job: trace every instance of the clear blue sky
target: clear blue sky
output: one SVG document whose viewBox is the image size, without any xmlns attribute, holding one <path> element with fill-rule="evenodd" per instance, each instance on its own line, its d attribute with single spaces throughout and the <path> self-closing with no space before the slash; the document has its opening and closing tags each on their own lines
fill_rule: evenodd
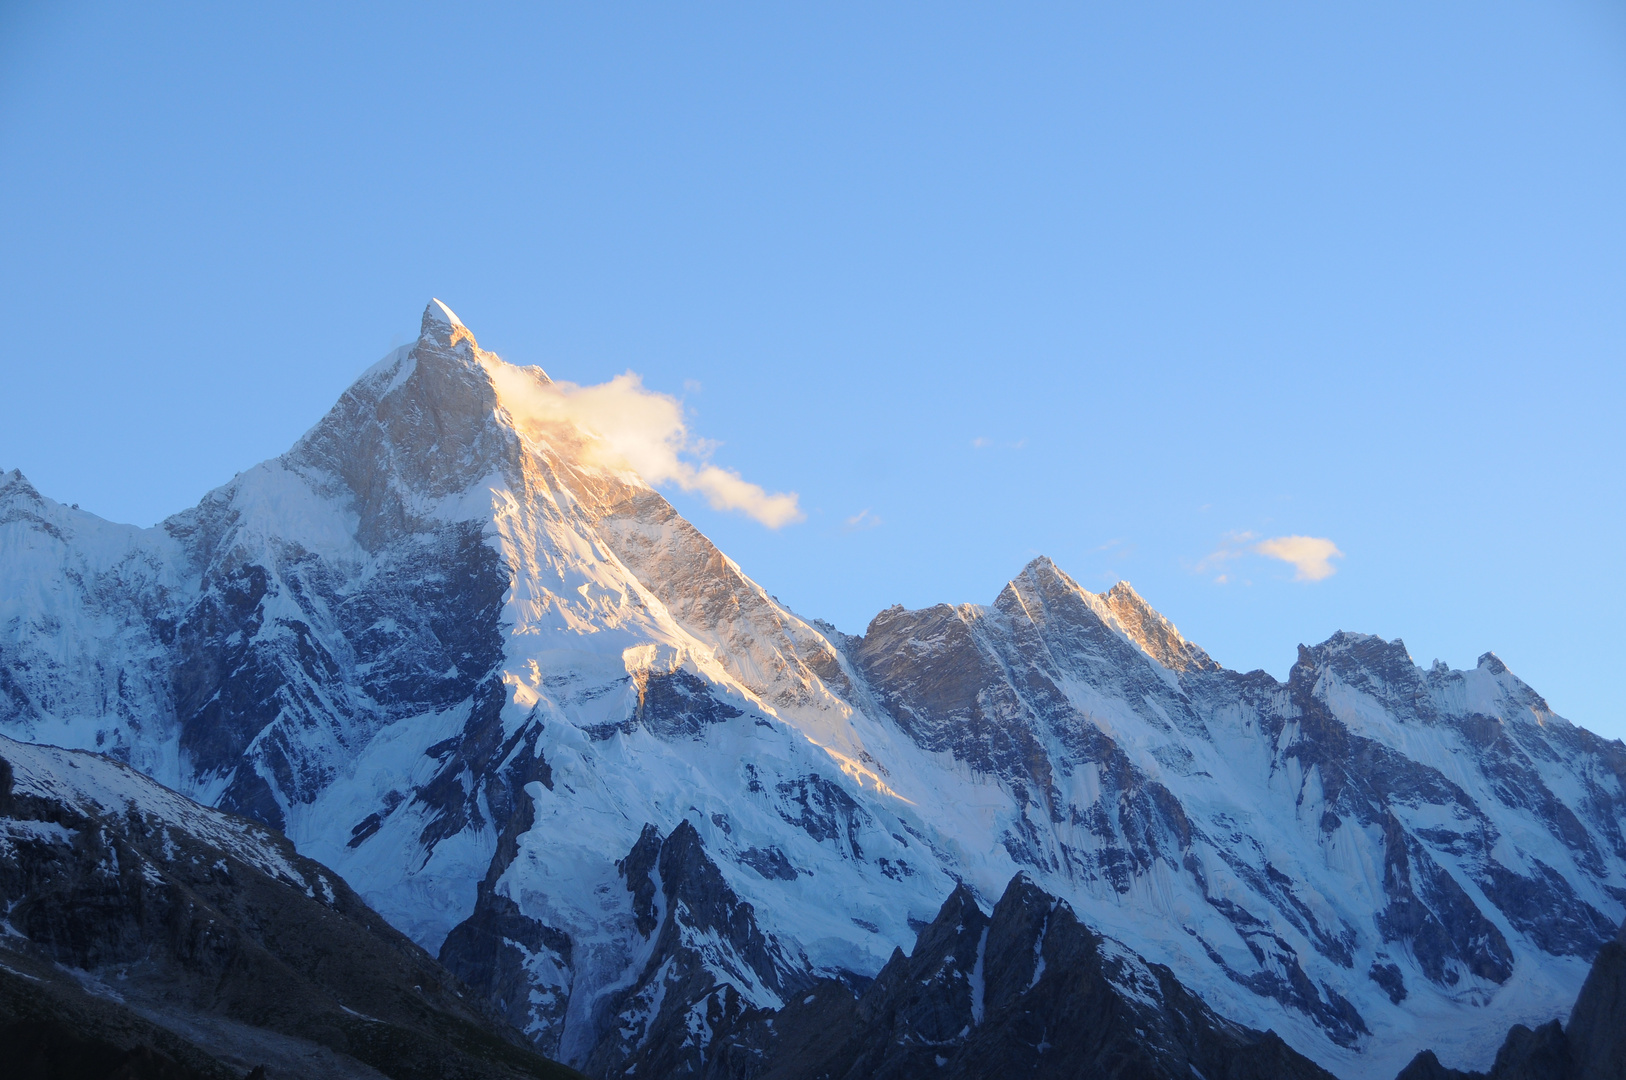
<svg viewBox="0 0 1626 1080">
<path fill-rule="evenodd" d="M 989 600 L 1030 557 L 1044 552 L 1092 589 L 1124 577 L 1225 664 L 1286 674 L 1296 648 L 1344 628 L 1404 637 L 1417 661 L 1467 666 L 1492 649 L 1566 715 L 1610 736 L 1625 735 L 1626 479 L 1626 4 L 1543 3 L 491 6 L 7 4 L 0 8 L 0 281 L 8 312 L 0 355 L 0 467 L 20 467 L 50 496 L 147 525 L 293 442 L 365 366 L 411 335 L 430 295 L 446 299 L 490 349 L 584 384 L 630 369 L 686 402 L 695 434 L 721 442 L 714 459 L 770 489 L 799 492 L 808 520 L 775 532 L 674 491 L 676 505 L 793 608 L 857 633 L 882 606 Z M 1326 536 L 1345 554 L 1332 577 L 1309 583 L 1233 538 Z"/>
</svg>

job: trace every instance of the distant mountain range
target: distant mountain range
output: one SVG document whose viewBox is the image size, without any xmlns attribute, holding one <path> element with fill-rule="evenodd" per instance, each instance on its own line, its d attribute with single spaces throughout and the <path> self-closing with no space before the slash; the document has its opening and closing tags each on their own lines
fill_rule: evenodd
<svg viewBox="0 0 1626 1080">
<path fill-rule="evenodd" d="M 1135 1075 L 1392 1077 L 1426 1049 L 1445 1067 L 1488 1069 L 1509 1028 L 1565 1018 L 1626 911 L 1626 747 L 1567 722 L 1489 652 L 1469 671 L 1417 667 L 1400 642 L 1344 632 L 1301 652 L 1287 680 L 1223 669 L 1124 583 L 1095 595 L 1046 559 L 1035 560 L 989 604 L 884 610 L 859 637 L 788 611 L 581 427 L 520 400 L 553 386 L 540 369 L 504 365 L 440 302 L 430 303 L 418 339 L 370 368 L 299 443 L 150 530 L 117 525 L 43 497 L 16 471 L 0 475 L 0 731 L 20 741 L 100 751 L 191 799 L 278 829 L 496 1011 L 489 1021 L 592 1076 L 980 1076 L 998 1061 L 1025 1075 Z"/>
</svg>

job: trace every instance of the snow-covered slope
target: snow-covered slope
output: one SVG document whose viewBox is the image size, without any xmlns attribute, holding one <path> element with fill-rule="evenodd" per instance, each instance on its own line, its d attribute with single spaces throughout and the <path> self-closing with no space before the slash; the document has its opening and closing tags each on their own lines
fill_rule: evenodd
<svg viewBox="0 0 1626 1080">
<path fill-rule="evenodd" d="M 1018 870 L 1072 905 L 1083 921 L 1176 974 L 1226 1017 L 1282 1036 L 1342 1076 L 1388 1076 L 1426 1044 L 1450 1064 L 1473 1065 L 1510 1025 L 1560 1014 L 1626 908 L 1626 749 L 1567 723 L 1489 653 L 1472 672 L 1417 668 L 1400 643 L 1345 633 L 1301 654 L 1287 682 L 1222 669 L 1124 584 L 1096 596 L 1040 558 L 987 605 L 885 611 L 857 638 L 786 611 L 631 471 L 604 464 L 592 434 L 567 422 L 539 423 L 513 398 L 515 385 L 549 385 L 540 369 L 508 369 L 438 301 L 425 312 L 421 338 L 372 367 L 298 444 L 150 531 L 115 526 L 42 497 L 17 473 L 0 476 L 0 729 L 24 739 L 104 749 L 190 796 L 282 827 L 303 852 L 333 867 L 391 921 L 491 995 L 547 1052 L 612 1073 L 655 1031 L 704 1041 L 706 1008 L 771 1007 L 819 974 L 862 983 L 931 919 L 960 881 L 990 903 Z M 698 897 L 669 913 L 657 855 L 676 842 Z"/>
</svg>

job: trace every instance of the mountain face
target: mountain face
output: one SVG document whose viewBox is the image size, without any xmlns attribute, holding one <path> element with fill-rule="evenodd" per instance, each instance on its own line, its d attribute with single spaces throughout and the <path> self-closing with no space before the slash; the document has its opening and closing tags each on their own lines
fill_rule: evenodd
<svg viewBox="0 0 1626 1080">
<path fill-rule="evenodd" d="M 291 843 L 263 826 L 196 805 L 123 766 L 91 754 L 0 739 L 0 895 L 6 914 L 0 945 L 0 1032 L 8 1076 L 239 1078 L 252 1071 L 261 1080 L 318 1075 L 350 1080 L 472 1078 L 563 1080 L 576 1074 L 540 1057 L 475 995 L 466 998 L 444 969 L 363 904 L 336 874 L 296 853 Z"/>
<path fill-rule="evenodd" d="M 438 301 L 426 310 L 419 339 L 373 366 L 299 443 L 151 530 L 118 526 L 44 498 L 17 473 L 0 474 L 0 729 L 19 739 L 101 750 L 197 800 L 272 824 L 491 1001 L 544 1052 L 600 1075 L 645 1075 L 656 1058 L 703 1071 L 716 1036 L 832 982 L 864 993 L 960 891 L 990 907 L 1017 874 L 1065 903 L 1101 948 L 1171 976 L 1229 1023 L 1276 1034 L 1340 1076 L 1389 1077 L 1426 1046 L 1452 1067 L 1484 1068 L 1506 1029 L 1562 1015 L 1626 910 L 1626 747 L 1568 723 L 1490 653 L 1471 671 L 1417 667 L 1400 642 L 1344 632 L 1300 654 L 1287 680 L 1223 669 L 1124 584 L 1093 595 L 1044 558 L 1034 561 L 989 604 L 885 610 L 857 637 L 788 612 L 633 473 L 605 463 L 589 431 L 529 415 L 512 386 L 550 387 L 542 371 L 504 366 Z"/>
</svg>

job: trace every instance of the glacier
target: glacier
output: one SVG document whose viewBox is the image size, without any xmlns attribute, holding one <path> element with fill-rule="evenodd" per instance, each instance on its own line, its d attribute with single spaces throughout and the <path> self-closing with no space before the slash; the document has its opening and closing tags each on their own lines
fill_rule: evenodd
<svg viewBox="0 0 1626 1080">
<path fill-rule="evenodd" d="M 1454 1067 L 1484 1067 L 1506 1028 L 1563 1014 L 1626 910 L 1626 746 L 1569 723 L 1489 652 L 1469 671 L 1415 665 L 1401 642 L 1345 632 L 1301 651 L 1287 679 L 1224 670 L 1124 583 L 1092 594 L 1047 559 L 1036 559 L 990 603 L 886 610 L 858 637 L 786 609 L 578 424 L 528 413 L 511 388 L 550 377 L 487 353 L 445 304 L 430 303 L 418 339 L 369 368 L 299 443 L 149 530 L 114 524 L 44 497 L 17 471 L 0 474 L 0 731 L 19 740 L 105 752 L 191 798 L 281 829 L 302 853 L 331 867 L 389 921 L 494 1000 L 543 1052 L 602 1075 L 624 1075 L 651 1039 L 688 1040 L 700 1055 L 722 1016 L 778 1007 L 822 977 L 862 988 L 963 887 L 989 907 L 1020 872 L 1121 948 L 1169 968 L 1221 1016 L 1280 1037 L 1340 1077 L 1390 1077 L 1425 1045 Z"/>
</svg>

